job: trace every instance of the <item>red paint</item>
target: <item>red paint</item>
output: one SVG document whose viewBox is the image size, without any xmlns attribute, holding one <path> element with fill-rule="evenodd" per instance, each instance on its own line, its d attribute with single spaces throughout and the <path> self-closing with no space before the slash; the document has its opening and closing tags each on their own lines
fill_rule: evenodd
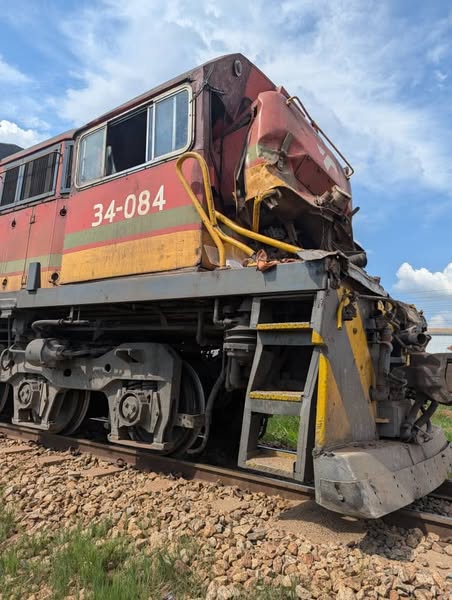
<svg viewBox="0 0 452 600">
<path fill-rule="evenodd" d="M 163 210 L 168 210 L 192 204 L 175 174 L 175 159 L 171 161 L 117 177 L 75 192 L 68 203 L 68 212 L 65 232 L 70 233 L 79 232 L 91 228 L 94 221 L 94 204 L 102 204 L 104 208 L 104 215 L 113 199 L 116 206 L 124 206 L 127 196 L 134 193 L 137 198 L 143 190 L 150 190 L 150 203 L 152 203 L 161 185 L 164 185 L 164 195 L 166 202 Z M 194 167 L 189 164 L 183 170 L 200 190 L 201 188 L 200 180 L 189 170 Z M 122 210 L 115 216 L 113 223 L 127 221 Z M 148 214 L 159 212 L 159 207 L 151 207 Z M 110 223 L 107 219 L 100 226 Z"/>
<path fill-rule="evenodd" d="M 28 207 L 19 211 L 3 216 L 2 219 L 5 223 L 6 234 L 4 243 L 5 251 L 3 258 L 4 262 L 21 260 L 24 267 L 26 258 L 31 224 L 31 219 L 33 212 L 33 207 Z"/>
<path fill-rule="evenodd" d="M 282 93 L 274 91 L 260 93 L 256 104 L 257 114 L 250 131 L 249 142 L 250 147 L 257 145 L 278 154 L 289 131 L 293 137 L 289 145 L 284 169 L 296 176 L 291 183 L 306 200 L 313 202 L 315 197 L 321 195 L 332 188 L 335 184 L 350 193 L 350 185 L 341 166 L 331 150 L 327 147 L 319 135 L 317 135 L 294 102 L 287 104 L 287 99 Z M 250 163 L 249 167 L 259 162 L 265 162 L 262 157 Z"/>
</svg>

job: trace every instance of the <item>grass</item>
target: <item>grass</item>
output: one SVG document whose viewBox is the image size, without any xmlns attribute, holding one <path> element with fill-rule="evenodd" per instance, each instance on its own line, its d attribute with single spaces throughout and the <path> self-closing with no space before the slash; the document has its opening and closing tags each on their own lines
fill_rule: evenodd
<svg viewBox="0 0 452 600">
<path fill-rule="evenodd" d="M 145 552 L 137 549 L 131 536 L 115 537 L 110 536 L 110 524 L 106 521 L 84 529 L 80 527 L 30 535 L 16 530 L 13 514 L 3 507 L 0 499 L 0 528 L 2 535 L 0 546 L 0 597 L 10 600 L 20 600 L 34 595 L 56 600 L 63 600 L 68 597 L 77 598 L 82 596 L 90 600 L 164 600 L 167 596 L 178 600 L 199 599 L 205 598 L 208 584 L 198 569 L 193 568 L 192 563 L 196 558 L 199 564 L 201 554 L 199 546 L 189 538 L 181 538 L 170 548 L 158 548 Z M 288 600 L 296 598 L 294 581 L 292 588 L 275 587 L 257 583 L 254 589 L 246 591 L 242 588 L 239 597 L 243 600 Z M 207 560 L 202 565 L 205 574 L 210 572 L 210 566 Z M 180 559 L 183 554 L 188 564 Z"/>
<path fill-rule="evenodd" d="M 274 416 L 269 418 L 265 434 L 262 439 L 262 442 L 270 445 L 287 449 L 296 450 L 299 424 L 299 417 L 283 416 Z"/>
<path fill-rule="evenodd" d="M 62 600 L 68 596 L 78 596 L 83 589 L 88 600 L 162 600 L 170 591 L 177 600 L 205 598 L 207 585 L 199 569 L 188 566 L 180 559 L 183 550 L 190 560 L 199 559 L 201 554 L 196 543 L 189 538 L 182 538 L 170 548 L 158 548 L 144 552 L 136 548 L 134 541 L 129 536 L 115 537 L 110 536 L 110 523 L 105 521 L 85 529 L 78 527 L 30 535 L 16 527 L 14 514 L 4 504 L 0 495 L 0 592 L 2 599 L 19 600 L 46 591 L 50 600 Z M 298 433 L 298 418 L 279 416 L 269 420 L 264 442 L 287 448 L 296 448 Z M 244 600 L 288 600 L 296 597 L 295 590 L 257 584 L 255 588 L 246 592 L 242 589 L 239 597 Z M 452 407 L 440 407 L 435 414 L 434 422 L 443 428 L 449 440 L 452 440 Z M 203 565 L 204 572 L 210 573 L 209 563 Z"/>
<path fill-rule="evenodd" d="M 6 508 L 1 501 L 1 493 L 0 495 L 0 544 L 10 537 L 13 532 L 15 528 L 14 516 L 13 513 Z"/>
<path fill-rule="evenodd" d="M 4 598 L 20 600 L 44 588 L 48 590 L 49 598 L 61 600 L 70 595 L 78 596 L 83 589 L 91 600 L 146 600 L 151 599 L 161 600 L 170 590 L 177 599 L 203 597 L 205 586 L 197 574 L 185 567 L 181 577 L 181 566 L 186 567 L 178 557 L 182 547 L 190 549 L 190 542 L 182 539 L 175 550 L 156 549 L 148 555 L 138 551 L 128 537 L 116 538 L 107 537 L 109 523 L 103 523 L 84 530 L 78 528 L 53 535 L 22 536 L 10 542 L 2 551 L 0 559 L 0 587 Z M 196 555 L 193 546 L 190 555 Z"/>
<path fill-rule="evenodd" d="M 285 416 L 274 416 L 269 419 L 266 432 L 262 440 L 264 443 L 288 449 L 296 450 L 297 442 L 299 417 Z M 452 407 L 444 406 L 440 406 L 435 413 L 432 420 L 434 424 L 439 426 L 443 429 L 448 440 L 452 442 Z"/>
<path fill-rule="evenodd" d="M 439 426 L 443 429 L 448 440 L 452 442 L 452 406 L 440 406 L 436 411 L 432 420 L 434 424 Z"/>
</svg>

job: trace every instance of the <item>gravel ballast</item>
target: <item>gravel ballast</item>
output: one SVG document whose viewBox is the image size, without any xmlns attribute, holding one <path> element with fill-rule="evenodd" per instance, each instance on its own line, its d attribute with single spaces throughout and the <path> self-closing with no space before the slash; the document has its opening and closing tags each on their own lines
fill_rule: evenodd
<svg viewBox="0 0 452 600">
<path fill-rule="evenodd" d="M 211 600 L 243 597 L 260 582 L 272 586 L 285 587 L 298 598 L 353 600 L 388 598 L 394 600 L 404 598 L 452 600 L 452 539 L 441 542 L 435 534 L 424 535 L 420 530 L 404 530 L 388 526 L 381 521 L 365 522 L 329 513 L 309 501 L 299 503 L 261 493 L 250 493 L 238 488 L 142 472 L 129 468 L 115 467 L 88 454 L 73 456 L 69 453 L 54 452 L 8 439 L 0 439 L 0 482 L 3 504 L 13 511 L 18 526 L 31 534 L 43 531 L 109 520 L 112 525 L 107 535 L 113 538 L 125 534 L 133 538 L 137 551 L 147 553 L 159 546 L 175 545 L 180 537 L 189 536 L 200 545 L 199 557 L 193 560 L 181 550 L 180 562 L 201 571 L 206 584 L 206 599 Z M 439 504 L 439 511 L 450 516 L 450 506 Z M 428 505 L 434 511 L 432 500 L 424 500 Z"/>
</svg>

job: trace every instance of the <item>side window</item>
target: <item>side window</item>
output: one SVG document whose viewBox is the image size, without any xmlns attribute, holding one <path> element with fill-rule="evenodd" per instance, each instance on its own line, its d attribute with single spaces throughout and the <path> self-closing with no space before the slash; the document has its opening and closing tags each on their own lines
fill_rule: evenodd
<svg viewBox="0 0 452 600">
<path fill-rule="evenodd" d="M 25 164 L 20 195 L 19 200 L 25 200 L 41 196 L 53 192 L 55 180 L 55 170 L 57 162 L 57 153 L 53 152 Z"/>
<path fill-rule="evenodd" d="M 3 176 L 3 186 L 1 198 L 0 202 L 0 206 L 6 206 L 11 204 L 15 201 L 16 190 L 19 174 L 20 167 L 16 167 L 7 170 Z"/>
<path fill-rule="evenodd" d="M 33 159 L 7 169 L 3 176 L 3 184 L 1 192 L 0 207 L 8 206 L 16 202 L 22 202 L 28 200 L 34 200 L 49 196 L 55 192 L 55 188 L 59 154 L 58 147 L 54 147 L 51 152 L 42 152 Z"/>
<path fill-rule="evenodd" d="M 111 121 L 101 128 L 83 136 L 79 145 L 78 164 L 78 184 L 83 185 L 161 158 L 183 149 L 188 145 L 190 132 L 189 107 L 189 90 L 184 89 L 163 98 L 157 99 L 150 105 Z"/>
<path fill-rule="evenodd" d="M 155 115 L 153 133 L 154 134 L 152 159 L 169 154 L 186 146 L 188 139 L 188 115 L 189 99 L 187 89 L 182 91 L 168 98 L 156 102 L 154 106 Z"/>
<path fill-rule="evenodd" d="M 83 184 L 101 178 L 104 173 L 104 148 L 105 128 L 101 128 L 83 137 L 81 142 L 80 151 L 79 182 Z"/>
<path fill-rule="evenodd" d="M 118 121 L 113 122 L 107 126 L 106 155 L 106 175 L 109 175 L 135 167 L 146 162 L 146 140 L 147 110 L 144 109 L 139 112 L 128 116 Z"/>
</svg>

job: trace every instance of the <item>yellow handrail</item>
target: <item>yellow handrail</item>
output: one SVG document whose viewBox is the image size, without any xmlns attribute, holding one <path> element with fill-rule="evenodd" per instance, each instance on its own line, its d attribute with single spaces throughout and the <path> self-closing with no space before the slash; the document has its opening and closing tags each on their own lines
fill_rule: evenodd
<svg viewBox="0 0 452 600">
<path fill-rule="evenodd" d="M 217 230 L 218 234 L 223 241 L 232 245 L 238 248 L 244 252 L 247 256 L 251 257 L 255 254 L 254 250 L 242 242 L 226 234 L 218 227 Z M 222 213 L 217 213 L 220 214 Z"/>
<path fill-rule="evenodd" d="M 348 290 L 344 290 L 341 298 L 340 298 L 336 312 L 336 322 L 338 330 L 342 330 L 343 324 L 343 309 L 349 304 L 350 304 L 353 298 L 353 294 Z"/>
<path fill-rule="evenodd" d="M 252 229 L 255 233 L 259 231 L 260 217 L 260 206 L 262 202 L 265 198 L 270 197 L 274 195 L 275 191 L 274 189 L 270 189 L 256 196 L 254 200 L 253 207 L 253 214 Z"/>
<path fill-rule="evenodd" d="M 256 196 L 254 200 L 253 207 L 253 213 L 252 228 L 254 232 L 258 232 L 259 230 L 260 218 L 260 205 L 264 198 L 264 194 L 259 194 L 261 195 Z"/>
<path fill-rule="evenodd" d="M 289 253 L 293 253 L 295 254 L 303 248 L 292 245 L 246 229 L 237 224 L 219 212 L 215 210 L 216 217 L 218 220 L 237 233 L 244 236 L 267 245 L 275 247 Z"/>
<path fill-rule="evenodd" d="M 217 224 L 214 209 L 210 182 L 210 178 L 206 162 L 197 152 L 186 152 L 176 161 L 176 169 L 177 175 L 194 206 L 217 248 L 219 256 L 219 266 L 224 267 L 226 262 L 224 245 L 217 230 Z M 199 164 L 201 169 L 209 214 L 209 217 L 191 188 L 183 173 L 182 168 L 183 163 L 190 158 L 196 159 Z"/>
<path fill-rule="evenodd" d="M 202 156 L 195 152 L 187 152 L 180 157 L 176 163 L 176 170 L 179 178 L 191 200 L 217 247 L 219 255 L 219 266 L 224 267 L 226 263 L 225 250 L 223 242 L 228 243 L 238 248 L 250 257 L 254 255 L 254 250 L 245 244 L 227 235 L 219 228 L 216 217 L 216 212 L 214 206 L 211 187 L 210 177 L 207 164 Z M 190 157 L 197 161 L 201 169 L 208 213 L 208 216 L 190 186 L 183 173 L 182 168 L 183 163 Z"/>
<path fill-rule="evenodd" d="M 176 163 L 176 169 L 177 175 L 217 248 L 219 256 L 219 266 L 224 268 L 226 261 L 224 242 L 228 243 L 242 250 L 246 255 L 251 257 L 255 254 L 254 250 L 242 242 L 228 235 L 222 231 L 218 224 L 219 221 L 235 232 L 243 236 L 266 245 L 272 246 L 287 252 L 296 254 L 302 248 L 265 236 L 242 227 L 231 220 L 215 209 L 212 194 L 211 182 L 207 164 L 203 157 L 196 152 L 191 151 L 185 153 L 179 157 Z M 191 158 L 197 161 L 201 169 L 208 214 L 206 212 L 193 191 L 183 173 L 182 168 L 183 163 Z"/>
</svg>

